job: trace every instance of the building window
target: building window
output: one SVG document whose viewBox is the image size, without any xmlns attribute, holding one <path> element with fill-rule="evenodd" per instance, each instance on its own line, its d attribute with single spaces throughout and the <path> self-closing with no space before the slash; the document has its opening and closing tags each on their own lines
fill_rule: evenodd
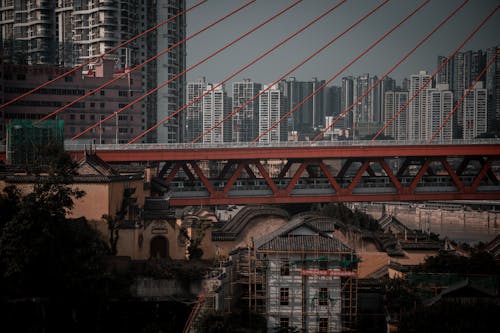
<svg viewBox="0 0 500 333">
<path fill-rule="evenodd" d="M 319 297 L 318 302 L 319 300 L 319 305 L 328 305 L 328 288 L 320 288 L 319 293 Z"/>
<path fill-rule="evenodd" d="M 289 328 L 289 318 L 287 317 L 281 317 L 280 320 L 280 329 L 284 329 Z"/>
<path fill-rule="evenodd" d="M 75 115 L 74 114 L 70 114 L 70 120 L 74 120 L 75 119 Z"/>
<path fill-rule="evenodd" d="M 328 318 L 319 318 L 319 333 L 328 333 Z"/>
<path fill-rule="evenodd" d="M 80 114 L 80 120 L 85 120 L 85 115 L 84 114 Z"/>
<path fill-rule="evenodd" d="M 105 103 L 100 103 L 100 108 L 104 108 L 105 107 Z"/>
<path fill-rule="evenodd" d="M 288 305 L 289 303 L 289 288 L 280 288 L 280 305 Z"/>
<path fill-rule="evenodd" d="M 105 91 L 104 90 L 100 90 L 100 95 L 103 96 L 105 95 Z"/>
<path fill-rule="evenodd" d="M 290 275 L 289 260 L 285 258 L 283 258 L 281 259 L 280 274 L 282 276 L 286 276 Z"/>
<path fill-rule="evenodd" d="M 90 105 L 90 107 L 94 108 L 95 106 L 95 102 L 91 102 Z"/>
<path fill-rule="evenodd" d="M 319 269 L 322 270 L 327 270 L 328 268 L 328 260 L 326 259 L 320 259 L 319 262 Z"/>
</svg>

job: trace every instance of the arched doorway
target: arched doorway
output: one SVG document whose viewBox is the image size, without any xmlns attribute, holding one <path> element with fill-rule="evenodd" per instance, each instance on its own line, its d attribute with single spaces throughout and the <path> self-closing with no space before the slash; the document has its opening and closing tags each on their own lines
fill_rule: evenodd
<svg viewBox="0 0 500 333">
<path fill-rule="evenodd" d="M 150 244 L 150 257 L 153 258 L 169 258 L 168 247 L 169 246 L 167 238 L 163 236 L 156 236 L 151 239 Z"/>
</svg>

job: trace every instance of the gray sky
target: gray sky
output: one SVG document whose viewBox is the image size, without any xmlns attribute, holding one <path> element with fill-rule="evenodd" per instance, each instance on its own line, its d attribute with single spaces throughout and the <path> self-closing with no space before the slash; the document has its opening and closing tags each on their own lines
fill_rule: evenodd
<svg viewBox="0 0 500 333">
<path fill-rule="evenodd" d="M 188 82 L 204 75 L 209 82 L 219 82 L 341 0 L 304 0 L 298 5 L 259 30 L 205 63 L 190 71 L 187 76 Z M 274 81 L 299 62 L 339 33 L 382 1 L 368 0 L 350 0 L 301 34 L 229 82 L 246 78 L 265 84 Z M 327 80 L 423 1 L 392 0 L 349 33 L 291 75 L 300 80 L 308 80 L 314 77 Z M 369 53 L 344 72 L 340 77 L 365 73 L 380 75 L 384 73 L 455 8 L 460 4 L 463 0 L 433 0 L 414 16 Z M 391 75 L 400 84 L 402 79 L 422 69 L 432 72 L 436 69 L 437 55 L 449 55 L 476 25 L 499 3 L 495 0 L 470 0 L 468 4 L 437 32 Z M 293 2 L 295 0 L 258 0 L 248 7 L 188 42 L 187 47 L 187 62 L 189 66 L 231 41 Z M 211 0 L 190 12 L 187 17 L 187 32 L 189 36 L 247 1 L 243 0 Z M 483 49 L 500 44 L 500 9 L 466 46 L 463 50 Z M 188 7 L 199 1 L 187 0 Z M 333 84 L 340 84 L 338 79 Z"/>
</svg>

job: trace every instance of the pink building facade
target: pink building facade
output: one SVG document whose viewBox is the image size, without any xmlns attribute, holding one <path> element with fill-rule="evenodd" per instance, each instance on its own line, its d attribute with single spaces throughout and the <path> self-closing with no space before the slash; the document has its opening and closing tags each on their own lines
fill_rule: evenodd
<svg viewBox="0 0 500 333">
<path fill-rule="evenodd" d="M 0 110 L 0 137 L 3 141 L 6 134 L 6 126 L 12 121 L 18 119 L 35 121 L 94 89 L 122 73 L 116 70 L 114 59 L 106 59 L 94 65 L 92 69 L 79 70 Z M 143 94 L 140 72 L 131 72 L 103 89 L 75 104 L 50 119 L 64 120 L 64 139 L 70 139 L 105 117 L 115 112 Z M 24 66 L 1 63 L 0 68 L 0 100 L 1 104 L 5 103 L 37 86 L 54 78 L 68 70 L 64 68 L 44 65 Z M 145 102 L 141 101 L 118 115 L 118 119 L 114 117 L 78 139 L 90 142 L 107 144 L 126 143 L 145 130 Z"/>
</svg>

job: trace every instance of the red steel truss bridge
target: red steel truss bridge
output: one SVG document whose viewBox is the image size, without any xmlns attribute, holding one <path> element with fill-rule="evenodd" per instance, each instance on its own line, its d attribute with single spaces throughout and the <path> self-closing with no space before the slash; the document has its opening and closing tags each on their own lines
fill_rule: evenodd
<svg viewBox="0 0 500 333">
<path fill-rule="evenodd" d="M 169 195 L 171 206 L 237 204 L 383 201 L 466 200 L 500 200 L 500 142 L 496 140 L 477 140 L 469 142 L 458 141 L 448 144 L 409 143 L 405 144 L 383 141 L 329 142 L 290 142 L 272 145 L 258 144 L 227 145 L 179 144 L 96 145 L 96 152 L 104 160 L 111 163 L 127 163 L 138 162 L 152 166 L 157 180 L 162 183 Z M 66 147 L 76 155 L 83 153 L 83 146 Z"/>
</svg>

